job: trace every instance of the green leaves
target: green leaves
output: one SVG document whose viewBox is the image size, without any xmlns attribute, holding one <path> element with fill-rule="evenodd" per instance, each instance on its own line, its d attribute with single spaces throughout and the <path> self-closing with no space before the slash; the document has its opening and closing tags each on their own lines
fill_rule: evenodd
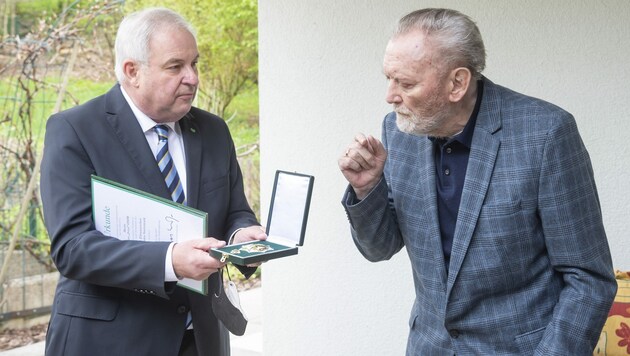
<svg viewBox="0 0 630 356">
<path fill-rule="evenodd" d="M 200 93 L 197 106 L 224 117 L 225 110 L 235 96 L 257 82 L 258 70 L 258 37 L 257 0 L 195 0 L 183 2 L 178 0 L 128 0 L 125 5 L 125 12 L 131 12 L 147 7 L 161 6 L 170 8 L 184 16 L 193 26 L 197 32 L 197 42 L 200 55 L 199 69 L 200 81 Z"/>
</svg>

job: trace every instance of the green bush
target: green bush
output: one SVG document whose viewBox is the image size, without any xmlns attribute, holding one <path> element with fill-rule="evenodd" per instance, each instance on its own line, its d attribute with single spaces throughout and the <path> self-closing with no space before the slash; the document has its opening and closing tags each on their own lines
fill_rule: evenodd
<svg viewBox="0 0 630 356">
<path fill-rule="evenodd" d="M 22 35 L 22 36 L 28 33 L 32 27 L 36 25 L 42 16 L 62 13 L 65 4 L 69 1 L 57 0 L 27 0 L 25 1 L 19 1 L 15 2 L 15 6 L 16 34 Z"/>
</svg>

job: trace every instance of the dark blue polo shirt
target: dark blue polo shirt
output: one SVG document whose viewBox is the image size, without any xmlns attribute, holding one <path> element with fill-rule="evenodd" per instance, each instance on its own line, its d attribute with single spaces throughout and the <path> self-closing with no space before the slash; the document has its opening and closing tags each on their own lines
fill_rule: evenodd
<svg viewBox="0 0 630 356">
<path fill-rule="evenodd" d="M 483 93 L 483 80 L 479 80 L 477 98 L 474 110 L 462 132 L 450 138 L 446 139 L 428 137 L 434 143 L 434 155 L 436 171 L 436 184 L 438 213 L 442 245 L 447 271 L 449 267 L 450 258 L 458 212 L 463 188 L 475 125 Z"/>
</svg>

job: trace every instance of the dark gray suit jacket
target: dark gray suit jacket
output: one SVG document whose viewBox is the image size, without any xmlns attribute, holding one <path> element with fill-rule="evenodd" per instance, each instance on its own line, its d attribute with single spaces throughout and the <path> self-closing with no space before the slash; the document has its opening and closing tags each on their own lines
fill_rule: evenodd
<svg viewBox="0 0 630 356">
<path fill-rule="evenodd" d="M 187 312 L 192 309 L 197 346 L 202 355 L 229 355 L 229 334 L 212 313 L 210 298 L 164 282 L 164 264 L 168 243 L 125 241 L 106 236 L 95 230 L 92 218 L 90 175 L 95 174 L 168 199 L 169 193 L 142 131 L 117 84 L 109 92 L 82 105 L 55 115 L 48 120 L 41 174 L 41 191 L 46 225 L 51 239 L 51 255 L 61 275 L 56 292 L 47 338 L 46 355 L 177 355 L 184 329 Z M 220 118 L 199 109 L 193 108 L 180 122 L 186 153 L 188 205 L 209 213 L 207 236 L 226 239 L 238 228 L 258 224 L 244 196 L 241 171 L 238 165 L 233 142 L 225 122 Z M 209 280 L 210 296 L 219 283 L 214 273 Z"/>
<path fill-rule="evenodd" d="M 616 291 L 612 264 L 590 161 L 573 117 L 565 111 L 544 101 L 522 95 L 485 80 L 484 91 L 474 133 L 455 231 L 448 274 L 441 246 L 436 194 L 436 171 L 432 142 L 426 138 L 403 133 L 396 126 L 394 113 L 388 114 L 383 123 L 383 141 L 388 152 L 383 181 L 363 200 L 354 205 L 350 190 L 344 198 L 356 246 L 371 261 L 387 260 L 405 246 L 411 262 L 417 298 L 411 313 L 407 355 L 590 355 L 596 343 Z"/>
</svg>

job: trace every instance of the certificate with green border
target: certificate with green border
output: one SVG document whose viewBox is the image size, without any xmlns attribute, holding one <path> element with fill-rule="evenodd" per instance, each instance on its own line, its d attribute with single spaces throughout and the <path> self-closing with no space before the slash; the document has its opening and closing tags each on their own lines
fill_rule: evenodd
<svg viewBox="0 0 630 356">
<path fill-rule="evenodd" d="M 105 235 L 110 236 L 123 240 L 133 240 L 149 242 L 177 242 L 206 237 L 207 225 L 207 213 L 101 177 L 92 175 L 91 179 L 93 216 L 96 229 Z M 178 281 L 178 285 L 205 295 L 207 291 L 207 280 L 199 281 L 185 278 Z"/>
</svg>

